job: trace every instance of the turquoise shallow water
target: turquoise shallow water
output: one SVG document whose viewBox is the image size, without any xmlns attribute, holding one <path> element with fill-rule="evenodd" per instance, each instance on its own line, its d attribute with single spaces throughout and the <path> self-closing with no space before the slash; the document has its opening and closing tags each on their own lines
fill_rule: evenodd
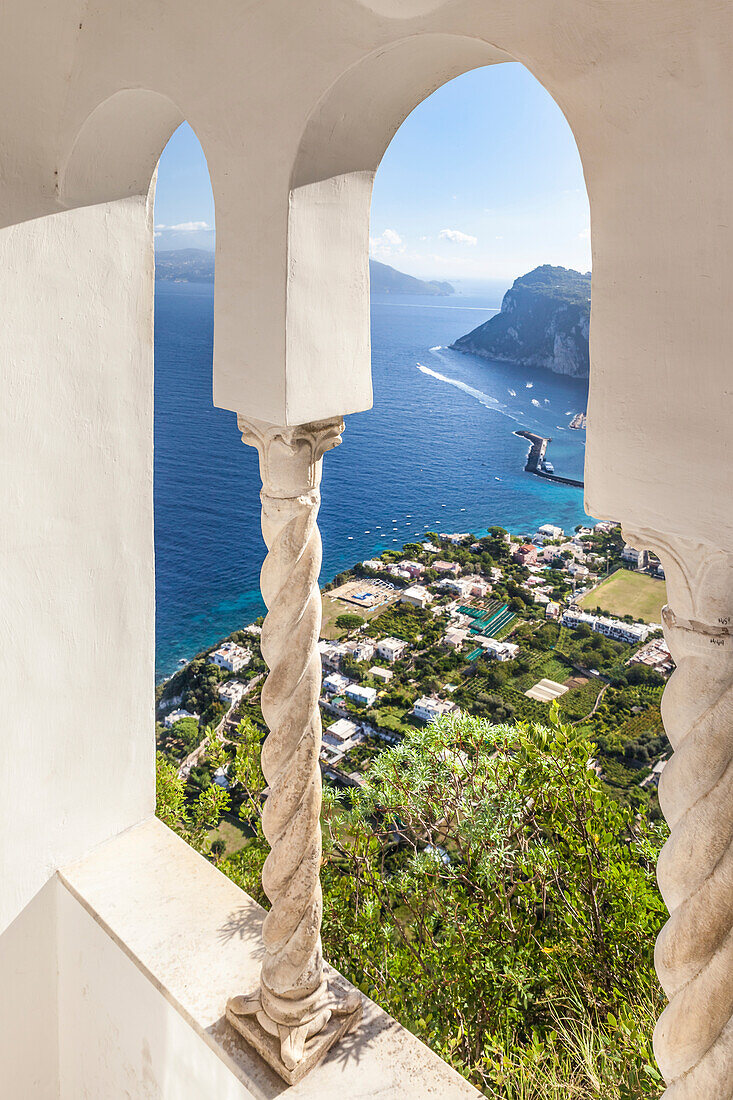
<svg viewBox="0 0 733 1100">
<path fill-rule="evenodd" d="M 323 540 L 323 580 L 379 550 L 399 546 L 427 530 L 480 532 L 497 523 L 519 533 L 550 521 L 569 530 L 585 519 L 582 490 L 545 482 L 522 472 L 528 443 L 512 434 L 521 427 L 554 438 L 548 453 L 557 473 L 582 478 L 586 432 L 567 429 L 571 414 L 585 408 L 588 384 L 546 372 L 492 362 L 450 351 L 446 345 L 491 316 L 498 302 L 467 298 L 425 299 L 389 296 L 372 301 L 373 411 L 347 417 L 343 444 L 325 457 L 320 522 Z M 264 549 L 259 528 L 259 480 L 256 451 L 241 444 L 234 414 L 213 408 L 211 400 L 211 364 L 213 329 L 213 289 L 210 285 L 158 283 L 156 288 L 155 393 L 156 670 L 159 676 L 171 674 L 177 663 L 264 612 L 257 580 Z"/>
</svg>

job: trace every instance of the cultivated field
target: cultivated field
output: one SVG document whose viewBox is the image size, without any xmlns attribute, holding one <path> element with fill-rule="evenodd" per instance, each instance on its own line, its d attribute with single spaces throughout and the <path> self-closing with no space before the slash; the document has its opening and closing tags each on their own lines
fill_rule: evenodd
<svg viewBox="0 0 733 1100">
<path fill-rule="evenodd" d="M 593 611 L 598 605 L 605 612 L 615 616 L 631 615 L 635 619 L 640 618 L 647 622 L 661 622 L 661 609 L 667 603 L 666 586 L 663 580 L 621 568 L 581 599 L 578 604 L 586 610 Z"/>
</svg>

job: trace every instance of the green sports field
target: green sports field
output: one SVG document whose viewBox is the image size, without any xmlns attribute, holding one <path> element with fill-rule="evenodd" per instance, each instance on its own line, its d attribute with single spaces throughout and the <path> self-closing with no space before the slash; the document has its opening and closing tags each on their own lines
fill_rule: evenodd
<svg viewBox="0 0 733 1100">
<path fill-rule="evenodd" d="M 620 617 L 629 614 L 635 619 L 642 619 L 647 622 L 661 622 L 661 610 L 667 601 L 665 581 L 625 569 L 619 569 L 580 600 L 580 606 L 591 612 L 598 606 L 606 613 Z"/>
</svg>

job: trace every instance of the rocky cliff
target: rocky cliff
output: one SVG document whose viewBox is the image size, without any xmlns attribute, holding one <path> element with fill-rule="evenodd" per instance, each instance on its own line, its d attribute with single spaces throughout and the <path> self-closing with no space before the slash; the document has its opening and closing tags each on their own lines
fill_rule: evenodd
<svg viewBox="0 0 733 1100">
<path fill-rule="evenodd" d="M 505 295 L 499 313 L 451 345 L 455 350 L 476 354 L 489 359 L 513 362 L 525 366 L 540 367 L 575 377 L 589 377 L 589 336 L 591 275 L 559 267 L 544 265 L 517 279 Z"/>
</svg>

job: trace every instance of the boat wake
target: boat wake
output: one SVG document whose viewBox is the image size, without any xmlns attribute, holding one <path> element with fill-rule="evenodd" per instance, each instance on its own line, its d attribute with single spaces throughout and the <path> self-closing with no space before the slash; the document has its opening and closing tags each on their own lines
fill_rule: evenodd
<svg viewBox="0 0 733 1100">
<path fill-rule="evenodd" d="M 437 345 L 428 349 L 432 352 L 434 352 L 442 350 L 442 345 Z"/>
<path fill-rule="evenodd" d="M 458 389 L 472 397 L 488 409 L 499 412 L 513 420 L 518 419 L 507 411 L 507 407 L 493 397 L 459 380 L 445 376 L 418 362 L 416 366 L 420 372 L 439 381 Z"/>
</svg>

